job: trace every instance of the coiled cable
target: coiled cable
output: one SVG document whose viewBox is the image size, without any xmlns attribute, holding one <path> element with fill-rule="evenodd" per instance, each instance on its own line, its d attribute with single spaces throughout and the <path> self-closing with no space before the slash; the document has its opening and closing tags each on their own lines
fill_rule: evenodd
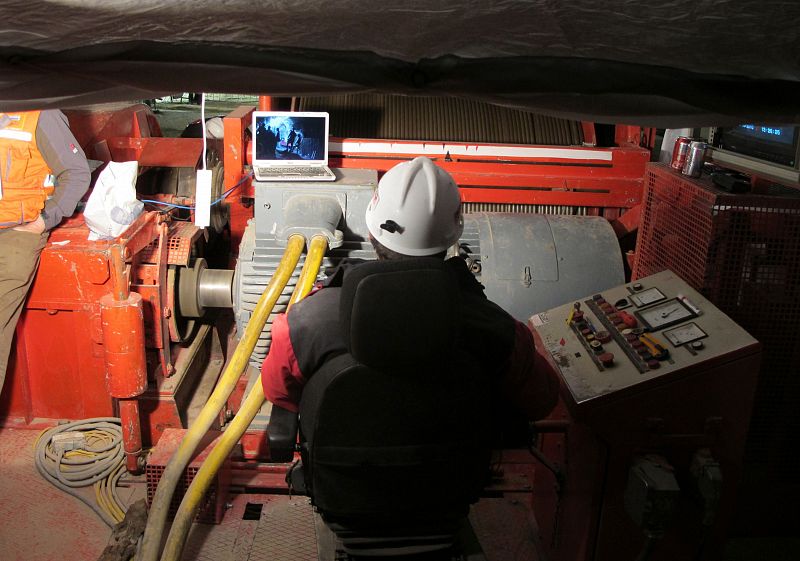
<svg viewBox="0 0 800 561">
<path fill-rule="evenodd" d="M 124 453 L 122 443 L 121 422 L 119 418 L 106 417 L 77 421 L 57 426 L 42 433 L 35 444 L 35 465 L 40 474 L 54 486 L 79 499 L 95 511 L 106 524 L 112 527 L 123 519 L 125 511 L 116 493 L 116 484 L 124 473 Z M 81 432 L 85 439 L 85 446 L 72 450 L 63 450 L 53 445 L 53 437 L 68 432 Z M 94 485 L 96 503 L 91 500 L 75 489 Z"/>
</svg>

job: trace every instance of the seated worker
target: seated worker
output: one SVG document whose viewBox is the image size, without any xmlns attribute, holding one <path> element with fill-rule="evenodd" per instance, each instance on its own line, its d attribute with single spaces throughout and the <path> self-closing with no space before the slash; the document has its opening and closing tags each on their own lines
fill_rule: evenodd
<svg viewBox="0 0 800 561">
<path fill-rule="evenodd" d="M 460 207 L 460 192 L 451 176 L 427 158 L 420 157 L 397 165 L 383 176 L 366 212 L 366 221 L 372 243 L 379 259 L 395 260 L 427 256 L 444 259 L 447 250 L 457 243 L 464 227 Z M 519 416 L 534 420 L 546 416 L 555 406 L 558 395 L 558 379 L 547 362 L 536 354 L 533 335 L 529 329 L 485 297 L 484 288 L 470 272 L 463 258 L 453 257 L 445 262 L 456 274 L 461 294 L 462 310 L 461 346 L 476 358 L 487 377 L 496 381 L 496 387 L 488 389 Z M 297 412 L 303 388 L 310 376 L 325 362 L 348 352 L 339 330 L 339 295 L 345 270 L 358 265 L 359 260 L 345 260 L 325 282 L 325 286 L 292 307 L 288 313 L 277 316 L 273 322 L 271 348 L 262 366 L 262 380 L 265 396 L 273 403 L 290 411 Z"/>
<path fill-rule="evenodd" d="M 90 184 L 91 176 L 86 156 L 70 130 L 66 116 L 59 110 L 0 113 L 0 216 L 0 390 L 3 384 L 15 329 L 24 301 L 38 265 L 40 253 L 46 244 L 50 230 L 59 224 L 63 218 L 71 215 Z"/>
</svg>

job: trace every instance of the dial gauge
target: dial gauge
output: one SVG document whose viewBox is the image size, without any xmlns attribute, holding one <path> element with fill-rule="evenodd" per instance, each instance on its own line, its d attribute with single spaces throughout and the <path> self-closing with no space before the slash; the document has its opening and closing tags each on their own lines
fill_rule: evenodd
<svg viewBox="0 0 800 561">
<path fill-rule="evenodd" d="M 662 334 L 673 346 L 678 347 L 707 337 L 707 335 L 696 323 L 692 322 L 664 331 Z"/>
<path fill-rule="evenodd" d="M 635 312 L 635 314 L 645 327 L 652 331 L 662 329 L 682 322 L 688 319 L 696 317 L 696 314 L 678 299 L 671 299 L 661 303 Z"/>
<path fill-rule="evenodd" d="M 666 299 L 666 297 L 658 288 L 650 288 L 637 293 L 631 294 L 629 298 L 637 307 L 643 307 Z"/>
</svg>

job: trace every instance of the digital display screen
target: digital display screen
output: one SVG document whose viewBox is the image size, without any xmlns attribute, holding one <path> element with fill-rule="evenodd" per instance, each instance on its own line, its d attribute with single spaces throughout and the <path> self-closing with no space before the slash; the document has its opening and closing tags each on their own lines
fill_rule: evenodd
<svg viewBox="0 0 800 561">
<path fill-rule="evenodd" d="M 742 134 L 767 141 L 772 141 L 779 142 L 790 145 L 794 144 L 795 136 L 795 127 L 789 126 L 775 126 L 748 124 L 744 124 L 737 127 L 737 131 Z"/>
<path fill-rule="evenodd" d="M 322 116 L 256 115 L 255 120 L 255 160 L 262 162 L 296 160 L 305 160 L 322 161 L 326 159 L 326 117 Z"/>
<path fill-rule="evenodd" d="M 797 167 L 798 138 L 800 130 L 797 126 L 788 125 L 743 124 L 736 127 L 719 129 L 718 138 L 715 143 L 718 147 L 729 151 L 749 156 L 769 162 L 791 167 Z"/>
</svg>

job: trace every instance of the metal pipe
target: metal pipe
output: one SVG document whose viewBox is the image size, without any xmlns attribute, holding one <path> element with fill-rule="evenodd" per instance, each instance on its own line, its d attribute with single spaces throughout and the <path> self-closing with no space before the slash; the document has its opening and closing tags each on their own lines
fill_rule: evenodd
<svg viewBox="0 0 800 561">
<path fill-rule="evenodd" d="M 182 442 L 164 470 L 151 505 L 139 559 L 143 561 L 155 561 L 158 557 L 169 509 L 174 491 L 201 440 L 219 414 L 236 385 L 241 374 L 246 367 L 261 332 L 277 300 L 290 278 L 298 262 L 305 243 L 303 235 L 293 235 L 288 239 L 286 249 L 279 265 L 259 300 L 236 348 L 214 391 L 193 424 L 188 430 Z"/>
<path fill-rule="evenodd" d="M 165 546 L 161 561 L 180 561 L 183 548 L 194 518 L 205 495 L 219 470 L 260 409 L 265 400 L 260 375 L 241 408 L 223 434 L 193 479 L 183 498 L 177 512 Z M 300 300 L 308 294 L 318 273 L 327 248 L 327 240 L 325 236 L 317 236 L 312 239 L 301 274 L 290 301 L 290 305 Z"/>
<path fill-rule="evenodd" d="M 258 111 L 270 111 L 274 109 L 273 98 L 270 96 L 260 95 L 258 99 Z"/>
<path fill-rule="evenodd" d="M 126 458 L 126 467 L 129 472 L 134 473 L 139 473 L 143 467 L 142 448 L 142 440 L 139 407 L 137 399 L 119 399 L 119 410 L 121 423 L 123 444 L 124 453 Z"/>
<path fill-rule="evenodd" d="M 129 289 L 125 273 L 125 264 L 122 247 L 118 244 L 114 244 L 109 248 L 110 256 L 111 281 L 114 298 L 119 301 L 127 300 Z"/>
</svg>

